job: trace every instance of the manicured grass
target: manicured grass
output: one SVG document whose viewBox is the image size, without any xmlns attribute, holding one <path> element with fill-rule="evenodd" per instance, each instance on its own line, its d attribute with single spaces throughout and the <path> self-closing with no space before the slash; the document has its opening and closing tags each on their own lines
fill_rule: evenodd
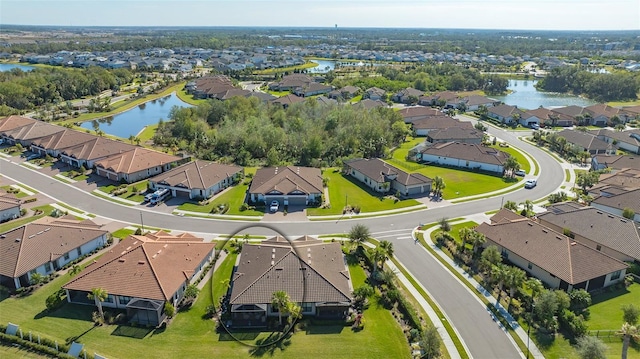
<svg viewBox="0 0 640 359">
<path fill-rule="evenodd" d="M 416 145 L 424 141 L 424 138 L 411 138 L 406 142 L 400 146 L 393 152 L 392 159 L 388 160 L 389 163 L 409 172 L 417 172 L 433 179 L 436 175 L 442 177 L 445 183 L 446 187 L 443 192 L 443 197 L 449 200 L 501 190 L 512 185 L 521 179 L 516 178 L 512 179 L 504 178 L 497 176 L 460 169 L 442 167 L 431 165 L 425 165 L 407 161 L 406 158 L 408 151 Z"/>
<path fill-rule="evenodd" d="M 475 227 L 479 224 L 478 223 L 471 221 L 468 221 L 460 223 L 452 225 L 451 224 L 451 229 L 449 233 L 451 234 L 457 244 L 459 245 L 462 243 L 459 235 L 459 231 L 463 228 L 471 228 Z M 473 247 L 469 244 L 467 244 L 467 248 L 470 249 Z M 434 234 L 438 232 L 433 232 Z"/>
<path fill-rule="evenodd" d="M 229 210 L 224 214 L 229 215 L 256 216 L 262 216 L 264 212 L 257 210 L 250 210 L 240 211 L 240 207 L 244 202 L 245 195 L 248 189 L 249 184 L 239 183 L 239 184 L 227 189 L 212 201 L 211 201 L 206 205 L 200 205 L 197 203 L 187 202 L 179 206 L 178 209 L 186 211 L 189 211 L 201 213 L 210 213 L 214 207 L 227 203 L 229 204 Z"/>
<path fill-rule="evenodd" d="M 22 359 L 27 358 L 29 359 L 34 358 L 38 359 L 45 357 L 35 352 L 29 351 L 25 349 L 18 347 L 6 345 L 4 343 L 0 343 L 0 357 L 4 359 L 16 359 L 20 358 Z"/>
<path fill-rule="evenodd" d="M 520 165 L 520 168 L 524 170 L 527 173 L 529 173 L 531 169 L 531 164 L 530 166 L 529 162 L 521 152 L 516 149 L 512 147 L 501 147 L 497 145 L 493 146 L 493 145 L 489 147 L 491 147 L 501 151 L 509 154 L 517 160 Z"/>
<path fill-rule="evenodd" d="M 569 182 L 571 178 L 571 174 L 569 169 L 565 169 L 565 181 L 568 182 Z"/>
<path fill-rule="evenodd" d="M 254 74 L 271 74 L 278 73 L 291 72 L 295 70 L 299 70 L 317 67 L 318 65 L 317 63 L 311 62 L 310 61 L 302 65 L 293 66 L 280 68 L 275 68 L 271 69 L 261 70 L 254 71 Z"/>
<path fill-rule="evenodd" d="M 62 172 L 59 174 L 74 181 L 82 181 L 87 179 L 88 177 L 88 176 L 84 174 L 79 174 L 78 176 L 78 172 L 74 170 L 72 170 L 68 171 Z M 76 175 L 75 177 L 71 177 L 70 175 L 72 171 L 76 173 Z"/>
<path fill-rule="evenodd" d="M 127 185 L 127 192 L 117 196 L 116 197 L 136 202 L 142 202 L 144 199 L 144 195 L 137 194 L 140 192 L 144 192 L 148 187 L 148 180 L 144 180 L 131 184 Z M 98 187 L 98 190 L 107 194 L 109 194 L 112 190 L 116 189 L 119 185 L 110 184 L 104 186 Z"/>
<path fill-rule="evenodd" d="M 23 198 L 28 196 L 27 194 L 22 191 L 20 191 L 16 193 L 12 193 L 18 198 Z M 4 185 L 6 186 L 0 186 L 0 189 L 3 189 L 8 192 L 16 189 L 14 188 L 9 185 Z"/>
<path fill-rule="evenodd" d="M 112 233 L 113 237 L 121 239 L 123 239 L 135 233 L 135 230 L 133 230 L 125 228 L 121 228 Z"/>
<path fill-rule="evenodd" d="M 590 313 L 590 317 L 587 323 L 590 330 L 619 330 L 623 323 L 621 306 L 625 304 L 631 304 L 640 305 L 640 284 L 635 283 L 627 288 L 614 291 L 610 293 L 602 293 L 592 298 L 592 306 L 589 307 Z"/>
<path fill-rule="evenodd" d="M 274 96 L 279 97 L 285 96 L 290 94 L 292 92 L 286 91 L 280 91 L 266 90 L 266 92 Z"/>
<path fill-rule="evenodd" d="M 358 95 L 354 97 L 348 102 L 352 103 L 356 103 L 362 100 L 362 95 Z"/>
<path fill-rule="evenodd" d="M 238 254 L 229 252 L 227 256 L 214 274 L 208 288 L 208 298 L 204 299 L 213 300 L 212 303 L 218 304 L 221 297 L 225 295 L 228 289 L 229 282 L 228 281 L 231 277 Z M 223 240 L 219 243 L 225 243 Z"/>
<path fill-rule="evenodd" d="M 179 99 L 189 104 L 196 106 L 207 102 L 209 100 L 205 99 L 197 99 L 192 96 L 194 95 L 189 94 L 185 91 L 184 86 L 181 89 L 176 91 L 176 94 Z"/>
<path fill-rule="evenodd" d="M 158 124 L 152 124 L 144 127 L 142 131 L 137 136 L 140 140 L 140 144 L 143 145 L 145 144 L 153 138 L 158 127 Z"/>
<path fill-rule="evenodd" d="M 365 187 L 356 180 L 342 175 L 341 171 L 331 168 L 323 171 L 323 177 L 328 178 L 329 198 L 331 208 L 324 209 L 318 208 L 311 208 L 307 209 L 307 215 L 336 215 L 341 214 L 346 203 L 352 206 L 360 206 L 362 213 L 404 208 L 421 204 L 413 199 L 408 199 L 395 202 L 389 198 L 384 198 Z"/>
</svg>

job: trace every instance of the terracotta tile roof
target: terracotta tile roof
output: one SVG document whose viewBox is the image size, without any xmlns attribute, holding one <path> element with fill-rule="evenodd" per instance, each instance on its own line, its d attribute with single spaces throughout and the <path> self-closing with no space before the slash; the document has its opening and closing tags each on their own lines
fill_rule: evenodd
<svg viewBox="0 0 640 359">
<path fill-rule="evenodd" d="M 484 137 L 484 132 L 473 128 L 474 129 L 455 127 L 447 127 L 449 128 L 439 129 L 433 130 L 428 133 L 428 138 L 437 141 L 444 141 L 473 140 L 480 140 Z"/>
<path fill-rule="evenodd" d="M 422 150 L 421 153 L 445 157 L 478 162 L 490 164 L 503 165 L 509 155 L 506 153 L 490 147 L 485 147 L 477 144 L 473 144 L 454 142 L 448 142 L 444 143 L 440 143 L 429 146 Z"/>
<path fill-rule="evenodd" d="M 586 112 L 590 113 L 594 117 L 602 115 L 610 119 L 611 118 L 620 114 L 621 114 L 621 110 L 619 108 L 615 108 L 605 104 L 599 103 L 600 104 L 595 104 L 584 108 Z"/>
<path fill-rule="evenodd" d="M 33 141 L 32 144 L 47 150 L 61 150 L 69 147 L 76 146 L 82 143 L 90 141 L 97 137 L 94 135 L 78 131 L 67 129 L 63 129 L 63 130 Z"/>
<path fill-rule="evenodd" d="M 195 81 L 195 85 L 196 91 L 209 95 L 214 95 L 218 94 L 223 93 L 228 90 L 235 89 L 235 88 L 232 82 L 227 76 L 221 75 L 216 75 L 212 76 L 208 76 L 200 78 Z"/>
<path fill-rule="evenodd" d="M 172 155 L 139 147 L 135 147 L 132 149 L 115 154 L 114 154 L 95 162 L 96 166 L 118 173 L 123 173 L 130 174 L 170 163 L 176 162 L 181 158 Z"/>
<path fill-rule="evenodd" d="M 488 113 L 490 114 L 494 114 L 502 117 L 505 118 L 511 117 L 517 114 L 521 116 L 525 113 L 516 107 L 518 106 L 505 105 L 507 104 L 503 104 L 501 105 L 488 108 Z"/>
<path fill-rule="evenodd" d="M 626 264 L 601 252 L 574 241 L 572 239 L 528 219 L 517 221 L 505 222 L 494 224 L 483 223 L 474 230 L 487 236 L 487 245 L 494 243 L 508 250 L 512 253 L 532 263 L 568 283 L 573 285 L 626 268 Z"/>
<path fill-rule="evenodd" d="M 199 160 L 195 160 L 174 168 L 170 170 L 152 178 L 151 181 L 164 184 L 171 186 L 178 186 L 190 189 L 208 189 L 226 178 L 232 177 L 239 172 L 243 172 L 243 168 L 235 165 L 227 165 L 209 161 Z"/>
<path fill-rule="evenodd" d="M 297 191 L 307 194 L 323 192 L 323 188 L 321 171 L 317 168 L 305 167 L 288 166 L 286 167 L 269 167 L 258 169 L 252 180 L 248 193 L 267 194 L 273 192 L 277 192 L 287 194 Z"/>
<path fill-rule="evenodd" d="M 4 133 L 4 132 L 13 130 L 35 123 L 37 120 L 30 118 L 25 117 L 16 115 L 13 115 L 0 119 L 0 133 Z"/>
<path fill-rule="evenodd" d="M 640 213 L 640 189 L 634 189 L 636 190 L 627 191 L 620 194 L 609 197 L 601 196 L 595 199 L 592 203 L 594 204 L 598 204 L 616 209 L 623 210 L 626 208 L 630 208 L 636 213 Z"/>
<path fill-rule="evenodd" d="M 411 120 L 411 124 L 414 129 L 427 129 L 431 130 L 440 129 L 445 129 L 454 127 L 459 128 L 472 130 L 475 129 L 471 123 L 464 121 L 460 121 L 454 118 L 444 115 L 437 115 L 435 116 L 428 116 L 419 119 Z"/>
<path fill-rule="evenodd" d="M 500 210 L 491 217 L 490 218 L 491 223 L 498 223 L 506 221 L 510 221 L 521 220 L 526 218 L 510 210 L 503 208 L 500 209 Z"/>
<path fill-rule="evenodd" d="M 2 259 L 0 263 L 0 274 L 13 278 L 18 277 L 48 262 L 56 260 L 65 254 L 109 232 L 96 228 L 96 226 L 79 225 L 79 221 L 70 221 L 52 221 L 48 223 L 34 222 L 4 233 L 0 235 L 0 255 Z"/>
<path fill-rule="evenodd" d="M 429 184 L 433 183 L 431 179 L 419 173 L 408 173 L 377 158 L 369 159 L 361 159 L 353 159 L 345 161 L 345 165 L 350 167 L 360 172 L 377 182 L 381 183 L 386 181 L 389 176 L 396 177 L 392 179 L 406 186 L 408 185 Z"/>
<path fill-rule="evenodd" d="M 14 196 L 16 195 L 5 193 L 0 192 L 0 211 L 8 210 L 9 209 L 13 208 L 20 207 L 22 201 Z"/>
<path fill-rule="evenodd" d="M 306 236 L 292 241 L 295 251 L 284 238 L 274 238 L 256 245 L 245 245 L 242 250 L 238 267 L 234 275 L 230 304 L 257 304 L 270 303 L 272 295 L 275 291 L 283 290 L 287 292 L 292 300 L 298 302 L 349 302 L 351 298 L 352 287 L 347 266 L 339 243 L 326 243 Z"/>
<path fill-rule="evenodd" d="M 101 257 L 88 266 L 75 278 L 62 287 L 66 289 L 90 292 L 92 288 L 99 287 L 105 289 L 109 294 L 165 301 L 170 300 L 174 293 L 194 274 L 201 262 L 213 252 L 215 244 L 202 242 L 202 238 L 193 238 L 190 242 L 180 238 L 174 239 L 164 234 L 157 238 L 142 236 L 130 236 L 120 242 Z"/>
<path fill-rule="evenodd" d="M 303 102 L 305 98 L 297 96 L 293 94 L 288 94 L 290 95 L 283 96 L 275 99 L 270 102 L 282 105 L 290 105 L 296 103 Z"/>
<path fill-rule="evenodd" d="M 136 148 L 136 146 L 122 142 L 95 136 L 91 140 L 63 149 L 62 153 L 73 158 L 87 160 L 92 160 L 101 159 L 108 156 L 131 150 Z"/>
<path fill-rule="evenodd" d="M 558 227 L 570 229 L 573 233 L 632 257 L 640 261 L 640 230 L 634 221 L 607 213 L 593 207 L 582 207 L 569 209 L 564 206 L 558 206 L 552 205 L 547 208 L 547 212 L 542 213 L 537 216 L 542 225 L 549 223 Z"/>
<path fill-rule="evenodd" d="M 4 119 L 0 120 L 0 132 L 6 136 L 14 139 L 31 142 L 37 139 L 45 137 L 55 133 L 63 131 L 63 127 L 50 124 L 45 122 L 19 116 L 11 116 Z"/>
<path fill-rule="evenodd" d="M 431 116 L 440 116 L 449 117 L 439 110 L 429 107 L 419 106 L 414 107 L 404 108 L 397 112 L 404 118 L 424 117 Z"/>
<path fill-rule="evenodd" d="M 609 148 L 609 144 L 599 139 L 595 136 L 591 134 L 580 131 L 566 129 L 556 134 L 564 138 L 568 141 L 566 142 L 577 145 L 590 151 L 595 150 L 605 151 Z"/>
</svg>

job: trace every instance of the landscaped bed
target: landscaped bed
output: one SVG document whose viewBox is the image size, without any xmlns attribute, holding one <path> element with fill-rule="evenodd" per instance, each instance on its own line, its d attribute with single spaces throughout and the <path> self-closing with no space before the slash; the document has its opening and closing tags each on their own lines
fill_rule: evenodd
<svg viewBox="0 0 640 359">
<path fill-rule="evenodd" d="M 202 205 L 192 202 L 187 202 L 179 206 L 178 209 L 181 210 L 202 213 L 212 213 L 213 208 L 220 208 L 220 206 L 228 205 L 228 210 L 223 214 L 228 215 L 255 216 L 261 216 L 265 213 L 259 210 L 249 209 L 241 211 L 241 207 L 244 202 L 245 195 L 248 189 L 248 184 L 241 183 L 239 184 L 227 189 L 213 200 L 209 201 L 206 205 Z"/>
<path fill-rule="evenodd" d="M 116 194 L 117 197 L 131 201 L 136 202 L 142 202 L 144 199 L 144 195 L 139 193 L 144 193 L 148 187 L 148 180 L 144 180 L 131 184 L 125 185 L 122 189 L 120 194 Z M 99 191 L 109 194 L 118 193 L 113 191 L 118 191 L 121 185 L 116 184 L 112 184 L 99 187 L 98 188 Z"/>
</svg>

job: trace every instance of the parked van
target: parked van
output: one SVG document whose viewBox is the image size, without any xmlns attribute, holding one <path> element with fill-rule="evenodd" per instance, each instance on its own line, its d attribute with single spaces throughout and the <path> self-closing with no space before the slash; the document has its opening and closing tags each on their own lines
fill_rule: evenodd
<svg viewBox="0 0 640 359">
<path fill-rule="evenodd" d="M 151 197 L 150 202 L 151 205 L 155 205 L 163 201 L 171 195 L 171 194 L 170 190 L 165 188 L 166 189 L 161 189 L 154 192 Z"/>
</svg>

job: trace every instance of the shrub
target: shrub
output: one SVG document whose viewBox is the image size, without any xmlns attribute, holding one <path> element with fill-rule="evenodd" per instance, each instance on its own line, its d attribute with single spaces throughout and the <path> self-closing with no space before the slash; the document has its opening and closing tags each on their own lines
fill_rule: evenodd
<svg viewBox="0 0 640 359">
<path fill-rule="evenodd" d="M 59 308 L 60 307 L 65 303 L 66 292 L 65 290 L 61 288 L 56 292 L 52 294 L 48 297 L 46 299 L 46 307 L 48 311 L 52 311 Z"/>
<path fill-rule="evenodd" d="M 170 303 L 169 302 L 165 302 L 164 309 L 164 313 L 170 318 L 172 318 L 175 314 L 176 311 L 174 306 Z"/>
</svg>

